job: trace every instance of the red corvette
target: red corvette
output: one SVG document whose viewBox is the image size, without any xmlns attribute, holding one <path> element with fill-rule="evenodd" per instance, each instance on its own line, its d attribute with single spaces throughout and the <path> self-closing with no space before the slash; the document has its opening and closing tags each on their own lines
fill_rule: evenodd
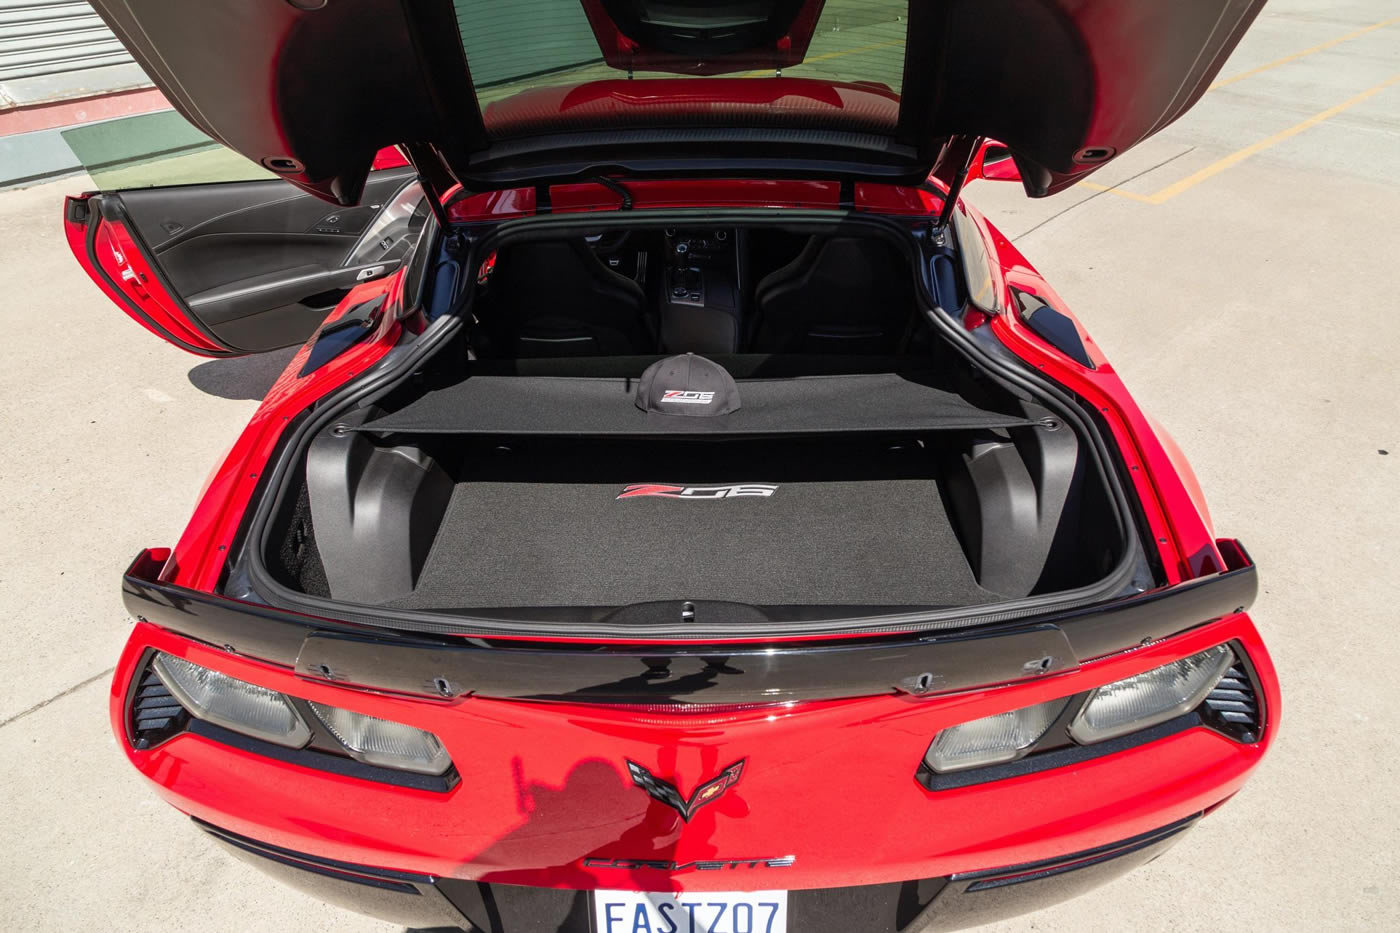
<svg viewBox="0 0 1400 933">
<path fill-rule="evenodd" d="M 139 554 L 122 583 L 135 626 L 111 687 L 111 723 L 131 762 L 165 799 L 236 856 L 323 898 L 414 927 L 613 933 L 800 933 L 943 930 L 987 922 L 1072 896 L 1154 858 L 1244 785 L 1278 731 L 1279 683 L 1250 616 L 1257 572 L 1241 543 L 1215 534 L 1194 476 L 1171 440 L 1142 412 L 1076 318 L 1010 242 L 960 196 L 972 178 L 1016 179 L 1036 198 L 1064 190 L 1175 119 L 1199 97 L 1260 7 L 1258 0 L 706 0 L 94 2 L 181 114 L 217 140 L 286 179 L 82 194 L 66 202 L 65 228 L 77 259 L 113 302 L 154 334 L 197 355 L 231 356 L 302 345 L 212 479 L 179 543 Z"/>
</svg>

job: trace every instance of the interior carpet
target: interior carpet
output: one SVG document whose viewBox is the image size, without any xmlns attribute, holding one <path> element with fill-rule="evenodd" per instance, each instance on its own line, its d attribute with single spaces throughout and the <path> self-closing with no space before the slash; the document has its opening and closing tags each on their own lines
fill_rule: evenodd
<svg viewBox="0 0 1400 933">
<path fill-rule="evenodd" d="M 874 458 L 823 455 L 810 447 L 789 448 L 789 455 L 751 457 L 708 451 L 686 456 L 675 450 L 658 459 L 655 446 L 620 458 L 614 449 L 602 464 L 596 450 L 574 449 L 562 458 L 488 453 L 457 485 L 414 593 L 391 605 L 415 609 L 457 609 L 526 606 L 617 606 L 652 600 L 719 600 L 761 605 L 961 606 L 989 602 L 999 597 L 978 587 L 950 523 L 927 455 L 877 451 Z"/>
</svg>

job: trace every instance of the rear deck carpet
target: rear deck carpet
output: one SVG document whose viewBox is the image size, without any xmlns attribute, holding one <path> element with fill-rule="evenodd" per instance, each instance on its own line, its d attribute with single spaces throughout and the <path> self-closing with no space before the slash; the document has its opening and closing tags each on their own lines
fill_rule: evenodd
<svg viewBox="0 0 1400 933">
<path fill-rule="evenodd" d="M 720 600 L 762 605 L 962 606 L 991 602 L 999 597 L 978 587 L 945 512 L 935 480 L 903 470 L 872 479 L 813 478 L 811 468 L 770 470 L 773 461 L 762 460 L 741 474 L 717 471 L 711 463 L 702 472 L 672 463 L 664 472 L 637 466 L 621 481 L 558 482 L 547 476 L 505 479 L 496 468 L 458 483 L 415 592 L 391 605 L 413 609 L 454 609 L 523 606 L 615 606 L 650 600 Z M 773 495 L 694 499 L 643 496 L 618 499 L 629 483 L 774 483 Z M 573 472 L 597 473 L 582 450 Z M 614 460 L 605 472 L 611 477 L 623 472 Z M 774 473 L 800 476 L 787 482 Z"/>
</svg>

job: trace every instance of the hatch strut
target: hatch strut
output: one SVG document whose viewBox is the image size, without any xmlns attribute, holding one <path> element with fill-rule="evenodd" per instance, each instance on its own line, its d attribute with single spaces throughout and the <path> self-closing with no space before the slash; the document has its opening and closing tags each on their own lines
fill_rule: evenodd
<svg viewBox="0 0 1400 933">
<path fill-rule="evenodd" d="M 934 227 L 934 232 L 940 232 L 946 229 L 951 219 L 952 212 L 960 196 L 961 191 L 965 185 L 973 163 L 983 143 L 983 137 L 974 137 L 966 159 L 955 175 L 944 199 L 940 213 Z"/>
<path fill-rule="evenodd" d="M 423 187 L 428 205 L 440 229 L 445 232 L 451 229 L 442 199 L 447 190 L 456 182 L 431 148 L 421 143 L 407 143 L 402 146 L 411 164 L 417 172 L 420 183 Z"/>
</svg>

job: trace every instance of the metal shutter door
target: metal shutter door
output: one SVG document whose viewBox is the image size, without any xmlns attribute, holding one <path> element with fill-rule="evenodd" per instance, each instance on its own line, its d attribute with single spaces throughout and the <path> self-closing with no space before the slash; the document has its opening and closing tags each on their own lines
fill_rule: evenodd
<svg viewBox="0 0 1400 933">
<path fill-rule="evenodd" d="M 79 0 L 0 0 L 0 81 L 64 74 L 103 66 L 132 63 L 130 55 L 87 2 Z"/>
</svg>

